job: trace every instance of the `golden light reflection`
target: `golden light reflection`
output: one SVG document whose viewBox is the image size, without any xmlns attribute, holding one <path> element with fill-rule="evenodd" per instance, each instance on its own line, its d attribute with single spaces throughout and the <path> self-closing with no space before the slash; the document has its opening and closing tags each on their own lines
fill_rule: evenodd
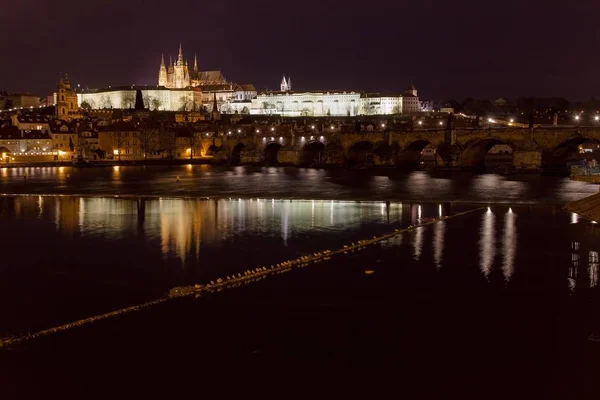
<svg viewBox="0 0 600 400">
<path fill-rule="evenodd" d="M 598 252 L 594 251 L 589 251 L 589 259 L 588 272 L 590 284 L 590 288 L 594 288 L 594 287 L 598 286 L 598 278 L 599 260 L 599 256 Z"/>
<path fill-rule="evenodd" d="M 495 216 L 489 207 L 488 210 L 483 214 L 482 221 L 482 226 L 480 232 L 481 237 L 479 242 L 480 252 L 480 269 L 487 278 L 492 268 L 496 252 L 495 249 Z"/>
<path fill-rule="evenodd" d="M 515 224 L 517 216 L 510 208 L 504 218 L 503 247 L 503 264 L 502 268 L 505 279 L 508 281 L 512 275 L 514 270 L 514 266 L 517 243 L 517 235 L 516 224 Z"/>
<path fill-rule="evenodd" d="M 434 254 L 434 261 L 438 269 L 441 268 L 444 249 L 444 243 L 446 226 L 446 222 L 442 221 L 435 223 L 433 228 L 434 232 L 433 246 Z M 441 210 L 441 204 L 440 206 L 440 212 Z"/>
<path fill-rule="evenodd" d="M 418 261 L 419 260 L 422 253 L 423 243 L 423 236 L 424 230 L 425 228 L 421 226 L 421 227 L 416 228 L 415 231 L 413 243 L 413 256 L 414 260 Z"/>
</svg>

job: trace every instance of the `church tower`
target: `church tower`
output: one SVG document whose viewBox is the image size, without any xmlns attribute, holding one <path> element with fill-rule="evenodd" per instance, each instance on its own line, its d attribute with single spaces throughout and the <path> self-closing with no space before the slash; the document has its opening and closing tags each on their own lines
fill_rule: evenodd
<svg viewBox="0 0 600 400">
<path fill-rule="evenodd" d="M 79 111 L 77 94 L 75 92 L 71 87 L 67 74 L 63 80 L 62 76 L 58 82 L 57 89 L 56 114 L 59 119 L 63 119 L 68 121 L 74 118 L 80 118 Z"/>
<path fill-rule="evenodd" d="M 164 56 L 165 55 L 161 56 L 161 63 L 159 73 L 158 82 L 158 86 L 168 87 L 168 80 L 167 71 L 164 60 Z"/>
<path fill-rule="evenodd" d="M 174 88 L 185 88 L 190 85 L 189 78 L 189 74 L 187 62 L 184 61 L 184 58 L 181 43 L 180 46 L 178 56 L 176 63 L 174 67 Z"/>
<path fill-rule="evenodd" d="M 287 83 L 286 79 L 284 75 L 280 86 L 282 92 L 288 91 L 290 90 L 289 88 L 288 81 Z"/>
</svg>

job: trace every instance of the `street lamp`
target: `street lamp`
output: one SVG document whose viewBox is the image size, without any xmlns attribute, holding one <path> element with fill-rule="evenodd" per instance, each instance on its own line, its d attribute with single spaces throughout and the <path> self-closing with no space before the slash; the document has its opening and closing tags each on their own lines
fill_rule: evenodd
<svg viewBox="0 0 600 400">
<path fill-rule="evenodd" d="M 418 125 L 422 125 L 422 121 L 418 121 Z"/>
</svg>

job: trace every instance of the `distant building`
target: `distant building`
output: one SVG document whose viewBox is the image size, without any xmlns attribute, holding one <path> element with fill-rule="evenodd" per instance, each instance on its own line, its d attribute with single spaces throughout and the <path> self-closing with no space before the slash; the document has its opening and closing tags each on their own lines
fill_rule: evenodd
<svg viewBox="0 0 600 400">
<path fill-rule="evenodd" d="M 11 103 L 13 108 L 26 108 L 39 107 L 41 104 L 41 100 L 40 96 L 29 94 L 8 94 L 7 98 Z"/>
<path fill-rule="evenodd" d="M 57 86 L 56 101 L 55 100 L 56 108 L 56 114 L 57 118 L 67 120 L 77 119 L 83 117 L 79 109 L 79 104 L 77 95 L 71 87 L 70 82 L 66 75 L 65 78 L 61 78 Z"/>
<path fill-rule="evenodd" d="M 250 114 L 257 115 L 306 116 L 342 116 L 375 115 L 407 114 L 418 113 L 420 109 L 416 88 L 412 85 L 403 94 L 393 94 L 363 93 L 356 91 L 314 91 L 310 92 L 282 91 L 261 92 L 251 103 Z M 289 89 L 289 81 L 284 78 L 280 87 Z"/>
</svg>

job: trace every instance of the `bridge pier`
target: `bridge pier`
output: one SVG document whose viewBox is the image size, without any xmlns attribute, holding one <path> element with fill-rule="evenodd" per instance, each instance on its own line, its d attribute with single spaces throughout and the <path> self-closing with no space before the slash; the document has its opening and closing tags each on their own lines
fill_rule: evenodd
<svg viewBox="0 0 600 400">
<path fill-rule="evenodd" d="M 540 172 L 542 168 L 542 150 L 515 150 L 513 153 L 513 164 L 518 171 L 533 171 Z"/>
</svg>

